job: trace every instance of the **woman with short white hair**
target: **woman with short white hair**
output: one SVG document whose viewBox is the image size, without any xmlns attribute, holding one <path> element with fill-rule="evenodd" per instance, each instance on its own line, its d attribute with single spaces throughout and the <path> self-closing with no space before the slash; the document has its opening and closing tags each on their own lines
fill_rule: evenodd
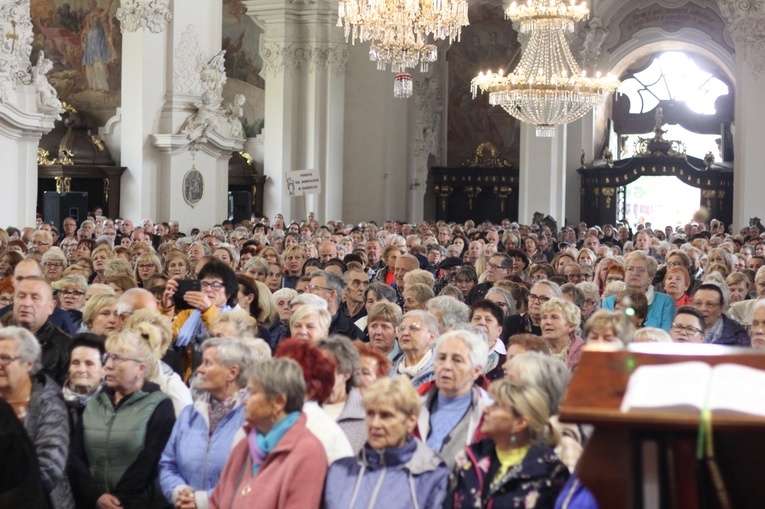
<svg viewBox="0 0 765 509">
<path fill-rule="evenodd" d="M 542 332 L 542 338 L 548 342 L 553 357 L 563 361 L 571 370 L 578 363 L 582 353 L 584 342 L 578 335 L 581 322 L 581 316 L 579 308 L 572 303 L 562 298 L 554 297 L 543 304 L 540 309 L 541 317 L 540 324 Z"/>
<path fill-rule="evenodd" d="M 328 337 L 331 320 L 331 316 L 327 310 L 309 304 L 305 304 L 298 307 L 292 314 L 290 320 L 290 337 L 294 339 L 304 339 L 316 344 L 319 340 Z"/>
</svg>

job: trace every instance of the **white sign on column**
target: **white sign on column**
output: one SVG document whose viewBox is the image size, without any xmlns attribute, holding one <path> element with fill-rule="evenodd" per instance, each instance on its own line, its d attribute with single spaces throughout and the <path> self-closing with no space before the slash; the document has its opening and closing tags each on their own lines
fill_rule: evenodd
<svg viewBox="0 0 765 509">
<path fill-rule="evenodd" d="M 313 194 L 321 194 L 321 178 L 317 169 L 306 169 L 304 170 L 298 170 L 287 172 L 285 177 L 288 191 L 290 197 L 295 197 Z"/>
</svg>

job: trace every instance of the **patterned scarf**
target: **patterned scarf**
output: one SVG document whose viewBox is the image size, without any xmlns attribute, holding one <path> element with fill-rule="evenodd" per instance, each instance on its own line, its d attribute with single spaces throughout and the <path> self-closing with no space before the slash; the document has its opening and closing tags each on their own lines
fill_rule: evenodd
<svg viewBox="0 0 765 509">
<path fill-rule="evenodd" d="M 229 397 L 222 401 L 218 401 L 211 397 L 209 403 L 209 434 L 212 436 L 215 430 L 222 419 L 232 411 L 239 407 L 242 403 L 246 392 L 246 387 L 238 391 Z"/>
</svg>

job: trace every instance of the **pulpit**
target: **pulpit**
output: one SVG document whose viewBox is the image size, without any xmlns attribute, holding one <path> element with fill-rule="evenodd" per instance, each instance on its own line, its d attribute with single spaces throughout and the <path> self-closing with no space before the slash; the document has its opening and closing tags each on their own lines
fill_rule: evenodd
<svg viewBox="0 0 765 509">
<path fill-rule="evenodd" d="M 630 375 L 639 366 L 694 361 L 700 361 L 712 365 L 732 363 L 765 370 L 765 353 L 756 350 L 706 345 L 656 344 L 635 344 L 627 351 L 610 352 L 586 351 L 575 371 L 560 411 L 560 421 L 593 424 L 595 429 L 585 448 L 577 466 L 577 477 L 595 496 L 601 509 L 631 509 L 635 508 L 668 509 L 715 508 L 722 507 L 704 470 L 699 468 L 695 457 L 700 418 L 698 412 L 645 411 L 622 413 L 620 407 Z M 761 479 L 765 466 L 765 418 L 712 413 L 712 426 L 717 463 L 734 508 L 765 508 L 765 484 Z"/>
</svg>

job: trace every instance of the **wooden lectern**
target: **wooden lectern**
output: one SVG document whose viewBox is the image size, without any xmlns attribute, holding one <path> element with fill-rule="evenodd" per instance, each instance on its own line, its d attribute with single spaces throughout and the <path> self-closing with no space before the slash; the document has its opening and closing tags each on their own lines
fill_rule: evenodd
<svg viewBox="0 0 765 509">
<path fill-rule="evenodd" d="M 720 507 L 708 478 L 698 469 L 695 455 L 699 424 L 699 413 L 648 411 L 621 413 L 620 406 L 631 373 L 637 366 L 696 361 L 701 361 L 711 365 L 733 363 L 765 370 L 765 353 L 758 350 L 707 345 L 642 343 L 632 345 L 628 351 L 586 351 L 575 371 L 560 410 L 560 421 L 595 425 L 595 429 L 585 448 L 577 466 L 577 476 L 596 498 L 601 509 L 687 509 Z M 734 508 L 765 508 L 765 419 L 751 416 L 712 415 L 716 457 Z M 765 399 L 765 386 L 761 395 Z M 647 457 L 652 451 L 655 457 Z"/>
</svg>

